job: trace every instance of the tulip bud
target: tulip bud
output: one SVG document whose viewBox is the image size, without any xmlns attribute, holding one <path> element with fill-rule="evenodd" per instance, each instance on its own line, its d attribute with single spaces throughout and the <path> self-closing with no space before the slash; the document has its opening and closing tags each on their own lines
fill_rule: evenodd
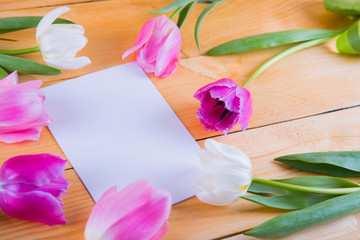
<svg viewBox="0 0 360 240">
<path fill-rule="evenodd" d="M 251 117 L 253 110 L 252 103 L 252 99 L 249 91 L 245 88 L 237 86 L 236 82 L 230 79 L 224 78 L 200 88 L 194 95 L 195 98 L 199 100 L 201 105 L 197 112 L 197 116 L 206 130 L 220 131 L 224 134 L 227 134 L 231 128 L 237 124 L 241 126 L 242 130 L 246 129 Z"/>
<path fill-rule="evenodd" d="M 344 32 L 339 36 L 336 42 L 336 46 L 339 53 L 352 54 L 360 54 L 360 20 L 359 20 L 351 26 Z"/>
<path fill-rule="evenodd" d="M 66 190 L 69 186 L 67 180 L 63 177 L 66 161 L 57 156 L 49 154 L 39 154 L 37 155 L 26 155 L 14 157 L 6 161 L 0 168 L 0 205 L 3 211 L 8 215 L 15 218 L 23 219 L 43 223 L 49 225 L 62 224 L 66 224 L 63 209 L 63 202 L 61 197 L 66 194 Z"/>
<path fill-rule="evenodd" d="M 180 62 L 180 50 L 182 39 L 180 30 L 175 23 L 166 16 L 162 16 L 153 18 L 146 22 L 142 28 L 137 38 L 134 46 L 123 54 L 122 58 L 125 58 L 138 49 L 136 60 L 137 64 L 147 73 L 153 73 L 159 77 L 167 77 L 176 71 L 176 62 Z"/>
<path fill-rule="evenodd" d="M 171 209 L 171 195 L 165 190 L 154 189 L 151 183 L 146 180 L 141 180 L 128 185 L 124 189 L 117 191 L 116 187 L 112 187 L 103 194 L 94 207 L 91 213 L 85 228 L 85 240 L 103 240 L 138 239 L 159 240 L 168 232 L 168 224 L 167 220 Z"/>
<path fill-rule="evenodd" d="M 1 80 L 0 81 L 0 142 L 11 143 L 19 142 L 27 140 L 38 140 L 43 126 L 50 125 L 51 119 L 45 107 L 45 96 L 42 90 L 39 89 L 42 83 L 40 80 L 29 81 L 25 83 L 18 84 L 18 77 L 17 72 L 13 72 L 13 73 Z"/>
<path fill-rule="evenodd" d="M 324 3 L 327 10 L 340 14 L 342 14 L 347 16 L 350 18 L 358 18 L 360 15 L 360 1 L 356 0 L 325 0 Z"/>
<path fill-rule="evenodd" d="M 200 201 L 217 206 L 222 206 L 230 204 L 235 201 L 241 196 L 245 194 L 252 181 L 252 166 L 250 161 L 246 154 L 241 151 L 237 148 L 233 146 L 217 142 L 211 139 L 207 139 L 205 142 L 206 149 L 200 151 L 199 156 L 202 164 L 201 175 L 197 182 L 197 188 L 198 190 L 197 197 Z"/>
</svg>

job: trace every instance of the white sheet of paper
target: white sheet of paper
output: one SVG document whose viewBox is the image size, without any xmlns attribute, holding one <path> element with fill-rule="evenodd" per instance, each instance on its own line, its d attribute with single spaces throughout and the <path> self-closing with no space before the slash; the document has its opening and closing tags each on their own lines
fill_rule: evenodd
<svg viewBox="0 0 360 240">
<path fill-rule="evenodd" d="M 119 190 L 135 180 L 148 179 L 154 184 L 155 188 L 165 189 L 171 193 L 174 203 L 187 199 L 196 193 L 194 182 L 198 174 L 198 163 L 196 152 L 200 149 L 198 145 L 144 72 L 134 62 L 100 71 L 47 87 L 43 88 L 46 95 L 46 105 L 53 120 L 49 128 L 70 162 L 95 201 L 109 188 L 116 185 Z"/>
</svg>

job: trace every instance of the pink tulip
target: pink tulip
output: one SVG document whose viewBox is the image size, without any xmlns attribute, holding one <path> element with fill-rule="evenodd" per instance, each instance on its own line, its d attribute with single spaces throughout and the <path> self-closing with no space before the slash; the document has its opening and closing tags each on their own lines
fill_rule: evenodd
<svg viewBox="0 0 360 240">
<path fill-rule="evenodd" d="M 151 19 L 145 23 L 140 32 L 135 43 L 134 47 L 125 52 L 122 57 L 123 59 L 135 51 L 138 50 L 136 59 L 137 63 L 146 73 L 150 73 L 154 72 L 157 77 L 167 77 L 176 71 L 176 62 L 180 62 L 180 57 L 179 55 L 182 39 L 180 31 L 176 24 L 166 16 L 162 15 Z"/>
<path fill-rule="evenodd" d="M 251 117 L 253 110 L 252 105 L 252 101 L 250 93 L 246 88 L 241 87 L 237 87 L 236 82 L 230 79 L 224 78 L 203 87 L 196 92 L 194 96 L 197 99 L 201 102 L 201 106 L 197 111 L 197 116 L 202 124 L 205 128 L 205 130 L 219 131 L 226 135 L 232 127 L 239 122 L 242 130 L 246 129 Z"/>
<path fill-rule="evenodd" d="M 45 96 L 42 90 L 39 89 L 42 83 L 40 80 L 31 81 L 24 83 L 18 84 L 18 79 L 17 72 L 13 72 L 13 73 L 1 80 L 0 81 L 0 141 L 8 143 L 20 142 L 26 140 L 38 140 L 43 126 L 50 125 L 51 119 L 44 105 Z"/>
<path fill-rule="evenodd" d="M 5 213 L 11 217 L 43 223 L 49 225 L 62 224 L 66 224 L 62 208 L 63 204 L 61 197 L 66 194 L 66 190 L 69 186 L 67 180 L 63 178 L 63 175 L 66 161 L 56 156 L 49 154 L 40 154 L 36 155 L 26 155 L 14 157 L 6 161 L 0 168 L 0 206 Z"/>
<path fill-rule="evenodd" d="M 155 189 L 149 181 L 145 180 L 140 180 L 127 186 L 119 192 L 113 187 L 106 191 L 95 205 L 91 213 L 85 228 L 85 236 L 86 240 L 146 240 L 155 240 L 160 239 L 168 232 L 168 224 L 167 220 L 169 216 L 171 208 L 171 196 L 167 191 Z"/>
</svg>

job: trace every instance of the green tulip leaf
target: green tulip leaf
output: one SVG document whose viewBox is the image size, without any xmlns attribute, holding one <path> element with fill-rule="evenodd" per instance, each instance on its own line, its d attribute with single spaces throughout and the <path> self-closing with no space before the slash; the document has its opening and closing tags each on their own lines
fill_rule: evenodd
<svg viewBox="0 0 360 240">
<path fill-rule="evenodd" d="M 338 38 L 336 42 L 336 46 L 338 50 L 340 53 L 351 54 L 360 54 L 360 21 L 357 21 L 356 23 L 352 25 L 349 29 L 342 33 Z"/>
<path fill-rule="evenodd" d="M 282 179 L 274 180 L 274 181 L 286 183 L 296 185 L 312 187 L 321 188 L 348 188 L 359 187 L 360 185 L 351 181 L 339 178 L 326 176 L 305 176 L 303 177 L 298 177 Z"/>
<path fill-rule="evenodd" d="M 267 185 L 254 182 L 253 181 L 248 189 L 248 192 L 259 194 L 269 194 L 280 195 L 284 195 L 289 194 L 289 190 L 283 189 L 284 188 L 279 188 Z M 276 181 L 275 179 L 274 181 Z"/>
<path fill-rule="evenodd" d="M 199 35 L 199 31 L 201 24 L 203 20 L 210 11 L 217 6 L 222 3 L 226 1 L 227 0 L 216 0 L 207 6 L 201 13 L 198 18 L 195 26 L 195 30 L 194 35 L 195 33 L 195 38 L 196 44 L 200 52 Z"/>
<path fill-rule="evenodd" d="M 241 197 L 247 200 L 252 201 L 265 206 L 283 209 L 287 209 L 291 210 L 300 209 L 307 207 L 322 201 L 338 196 L 338 195 L 315 194 L 300 192 L 293 190 L 288 190 L 255 182 L 252 182 L 248 190 L 248 192 L 259 194 L 265 194 L 280 195 L 278 196 L 257 196 L 253 195 Z M 271 181 L 286 183 L 295 185 L 311 187 L 318 188 L 350 188 L 359 187 L 360 185 L 356 183 L 343 179 L 339 178 L 324 176 L 306 176 L 304 177 L 299 177 L 275 180 Z"/>
<path fill-rule="evenodd" d="M 17 70 L 19 73 L 28 74 L 50 75 L 56 75 L 62 73 L 62 71 L 56 68 L 52 67 L 39 63 L 29 60 L 17 57 L 1 54 L 0 55 L 0 66 L 5 70 L 8 72 L 12 72 Z"/>
<path fill-rule="evenodd" d="M 245 233 L 245 235 L 248 235 L 260 238 L 281 238 L 310 227 L 331 221 L 338 218 L 351 214 L 360 210 L 360 191 L 358 191 L 353 193 L 333 198 L 313 205 L 300 210 L 289 212 L 276 217 L 264 223 Z"/>
<path fill-rule="evenodd" d="M 273 180 L 271 181 L 286 183 L 296 185 L 312 187 L 321 188 L 346 188 L 359 187 L 360 185 L 351 181 L 339 178 L 326 176 L 305 176 L 303 177 L 298 177 L 281 179 Z M 272 194 L 279 195 L 285 195 L 291 192 L 288 190 L 254 182 L 252 182 L 248 190 L 249 192 L 256 193 Z"/>
<path fill-rule="evenodd" d="M 37 26 L 42 18 L 41 16 L 31 16 L 29 17 L 18 17 L 0 18 L 0 34 L 10 32 L 12 32 L 25 29 L 37 27 Z M 62 23 L 67 24 L 74 24 L 74 22 L 64 19 L 59 18 L 54 21 L 54 24 Z"/>
<path fill-rule="evenodd" d="M 338 196 L 333 194 L 318 194 L 306 193 L 293 190 L 288 190 L 255 182 L 252 182 L 248 190 L 248 192 L 259 194 L 266 194 L 279 195 L 277 196 L 258 196 L 254 195 L 246 196 L 241 197 L 245 199 L 266 206 L 276 208 L 292 210 L 301 209 L 312 205 L 325 200 Z M 279 182 L 296 185 L 303 186 L 318 188 L 358 188 L 360 185 L 356 183 L 343 179 L 339 178 L 324 176 L 306 176 L 304 177 L 287 178 L 285 179 L 273 180 L 271 181 Z"/>
<path fill-rule="evenodd" d="M 299 30 L 289 30 L 277 32 L 267 33 L 256 35 L 246 37 L 230 41 L 217 46 L 211 49 L 204 54 L 207 55 L 222 55 L 231 54 L 266 48 L 307 41 L 335 36 L 339 34 L 345 30 L 337 30 L 339 31 L 332 30 L 310 29 L 301 29 Z"/>
<path fill-rule="evenodd" d="M 6 77 L 7 75 L 8 77 L 8 74 L 4 69 L 0 67 L 0 80 Z"/>
<path fill-rule="evenodd" d="M 195 0 L 174 0 L 173 2 L 168 5 L 157 11 L 154 11 L 150 13 L 153 14 L 161 14 L 166 13 L 173 10 L 183 7 L 190 3 L 194 1 Z"/>
<path fill-rule="evenodd" d="M 296 154 L 279 157 L 274 160 L 304 171 L 320 173 L 341 177 L 355 177 L 360 176 L 360 151 L 351 151 L 347 152 L 324 152 L 312 153 Z"/>
<path fill-rule="evenodd" d="M 325 0 L 324 3 L 327 10 L 340 14 L 341 14 L 352 17 L 359 17 L 360 15 L 360 0 Z"/>
<path fill-rule="evenodd" d="M 180 11 L 179 16 L 177 23 L 177 26 L 181 29 L 191 10 L 197 1 L 196 0 L 188 4 Z"/>
<path fill-rule="evenodd" d="M 281 209 L 291 210 L 295 210 L 302 209 L 315 204 L 329 199 L 338 196 L 338 195 L 313 194 L 294 192 L 290 193 L 292 194 L 279 196 L 269 197 L 254 195 L 242 196 L 241 198 L 269 207 Z"/>
</svg>

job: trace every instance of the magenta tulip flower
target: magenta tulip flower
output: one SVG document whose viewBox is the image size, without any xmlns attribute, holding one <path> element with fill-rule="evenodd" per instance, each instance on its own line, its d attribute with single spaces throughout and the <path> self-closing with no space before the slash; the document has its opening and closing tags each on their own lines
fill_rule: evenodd
<svg viewBox="0 0 360 240">
<path fill-rule="evenodd" d="M 137 240 L 157 240 L 162 238 L 168 231 L 168 224 L 167 220 L 169 216 L 171 208 L 171 196 L 167 191 L 155 189 L 149 181 L 145 180 L 140 180 L 127 186 L 119 192 L 113 187 L 106 191 L 95 205 L 91 213 L 85 228 L 85 239 L 88 240 Z"/>
<path fill-rule="evenodd" d="M 138 49 L 136 60 L 138 65 L 147 73 L 155 73 L 156 76 L 161 77 L 167 77 L 176 71 L 176 62 L 180 61 L 180 50 L 182 39 L 180 31 L 176 24 L 166 16 L 162 15 L 151 19 L 145 23 L 141 30 L 133 47 L 124 53 L 122 57 L 123 59 Z"/>
<path fill-rule="evenodd" d="M 194 97 L 200 101 L 201 106 L 197 111 L 197 116 L 206 130 L 219 131 L 226 135 L 232 127 L 238 123 L 243 131 L 246 129 L 250 120 L 253 110 L 252 105 L 252 101 L 250 93 L 246 88 L 241 87 L 237 87 L 237 83 L 230 79 L 224 78 L 203 87 L 195 93 Z"/>
<path fill-rule="evenodd" d="M 49 225 L 62 224 L 66 224 L 62 207 L 63 203 L 61 197 L 66 194 L 66 190 L 70 185 L 63 177 L 64 170 L 66 161 L 56 156 L 49 154 L 39 154 L 37 155 L 26 155 L 14 157 L 6 161 L 0 168 L 0 207 L 6 214 L 12 217 L 27 220 L 43 223 Z"/>
<path fill-rule="evenodd" d="M 0 81 L 0 142 L 11 143 L 20 142 L 26 140 L 38 140 L 43 126 L 50 125 L 51 119 L 45 107 L 45 96 L 42 90 L 39 89 L 42 83 L 40 80 L 31 81 L 19 84 L 18 83 L 18 79 L 17 72 L 13 72 L 13 73 L 1 80 Z"/>
</svg>

